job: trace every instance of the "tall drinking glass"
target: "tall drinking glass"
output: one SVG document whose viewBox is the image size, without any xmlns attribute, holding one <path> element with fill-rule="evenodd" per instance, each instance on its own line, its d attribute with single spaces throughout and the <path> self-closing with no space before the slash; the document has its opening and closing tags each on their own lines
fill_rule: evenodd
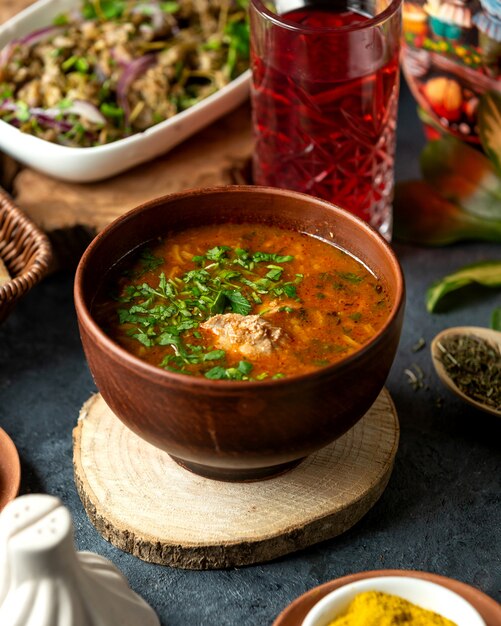
<svg viewBox="0 0 501 626">
<path fill-rule="evenodd" d="M 399 83 L 399 55 L 401 28 L 401 0 L 251 0 L 250 11 L 251 30 L 252 94 L 254 131 L 257 140 L 253 166 L 255 183 L 297 190 L 327 199 L 347 209 L 367 221 L 389 239 L 391 235 L 391 209 L 393 189 L 396 120 Z"/>
</svg>

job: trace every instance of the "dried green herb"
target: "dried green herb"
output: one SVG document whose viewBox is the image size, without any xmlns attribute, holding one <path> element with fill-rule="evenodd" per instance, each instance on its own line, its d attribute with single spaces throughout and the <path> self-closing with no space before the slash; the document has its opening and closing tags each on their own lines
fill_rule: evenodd
<svg viewBox="0 0 501 626">
<path fill-rule="evenodd" d="M 425 375 L 421 367 L 416 364 L 412 364 L 410 368 L 404 369 L 404 373 L 407 377 L 407 381 L 414 391 L 417 391 L 421 389 L 427 390 L 428 387 L 425 381 Z"/>
<path fill-rule="evenodd" d="M 411 348 L 413 352 L 417 352 L 423 349 L 426 345 L 426 340 L 422 337 L 420 337 L 412 347 L 413 348 Z"/>
<path fill-rule="evenodd" d="M 497 410 L 501 410 L 501 352 L 499 347 L 475 335 L 454 335 L 443 338 L 437 345 L 441 352 L 440 360 L 449 376 L 455 384 L 464 394 L 473 399 Z"/>
</svg>

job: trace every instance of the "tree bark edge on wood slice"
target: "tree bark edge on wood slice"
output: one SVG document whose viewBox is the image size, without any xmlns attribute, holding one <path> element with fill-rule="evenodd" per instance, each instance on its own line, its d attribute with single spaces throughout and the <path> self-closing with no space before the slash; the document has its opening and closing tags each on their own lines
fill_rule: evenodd
<svg viewBox="0 0 501 626">
<path fill-rule="evenodd" d="M 360 520 L 381 497 L 391 475 L 399 437 L 398 418 L 389 393 L 384 389 L 375 404 L 357 425 L 336 442 L 312 455 L 296 468 L 283 476 L 256 483 L 224 483 L 196 476 L 181 468 L 164 453 L 142 440 L 126 428 L 111 411 L 99 394 L 92 396 L 84 405 L 73 433 L 75 483 L 86 512 L 100 534 L 118 548 L 149 562 L 196 570 L 227 568 L 248 565 L 272 560 L 342 534 Z M 223 537 L 225 530 L 211 528 L 207 506 L 213 506 L 214 520 L 219 519 L 227 502 L 234 502 L 242 515 L 232 518 L 228 510 L 228 537 Z M 158 505 L 152 507 L 151 528 L 139 527 L 133 517 L 136 510 L 147 516 L 149 497 Z M 185 501 L 170 508 L 161 496 L 168 500 L 169 490 L 176 480 L 180 480 L 180 491 Z M 200 525 L 199 534 L 183 525 L 183 516 L 193 512 Z M 108 464 L 110 442 L 117 449 L 128 448 L 126 455 Z M 348 483 L 351 475 L 357 476 L 357 464 L 367 465 L 371 472 L 363 476 L 358 472 L 358 484 L 353 488 Z M 118 505 L 113 496 L 125 486 L 129 511 Z M 266 520 L 261 529 L 249 526 L 249 516 L 255 510 L 258 527 L 260 518 Z M 285 508 L 277 519 L 272 507 L 281 508 L 290 496 L 290 512 Z M 135 472 L 133 464 L 139 453 L 141 472 Z M 152 480 L 157 469 L 164 482 Z M 205 507 L 205 512 L 196 512 L 196 506 Z M 144 489 L 152 489 L 156 493 L 148 495 Z M 159 515 L 164 526 L 158 528 Z M 302 497 L 305 507 L 297 505 Z M 375 438 L 376 446 L 367 440 Z M 149 459 L 153 468 L 146 468 Z M 104 462 L 96 464 L 97 457 Z"/>
</svg>

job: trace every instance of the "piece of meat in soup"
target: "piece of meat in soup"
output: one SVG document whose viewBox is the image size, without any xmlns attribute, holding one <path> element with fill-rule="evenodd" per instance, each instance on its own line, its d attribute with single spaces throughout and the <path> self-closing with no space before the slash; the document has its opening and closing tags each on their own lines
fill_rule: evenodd
<svg viewBox="0 0 501 626">
<path fill-rule="evenodd" d="M 258 315 L 243 315 L 232 313 L 214 315 L 199 326 L 203 329 L 209 331 L 216 336 L 215 343 L 218 348 L 226 350 L 235 350 L 248 357 L 269 354 L 277 348 L 284 341 L 286 334 L 282 329 L 273 325 Z"/>
</svg>

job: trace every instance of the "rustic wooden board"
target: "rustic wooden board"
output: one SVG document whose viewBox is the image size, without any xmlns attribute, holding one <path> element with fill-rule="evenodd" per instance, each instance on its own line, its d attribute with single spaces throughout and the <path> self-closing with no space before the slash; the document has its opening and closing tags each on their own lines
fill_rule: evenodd
<svg viewBox="0 0 501 626">
<path fill-rule="evenodd" d="M 107 180 L 94 183 L 79 184 L 59 181 L 28 168 L 22 170 L 14 180 L 14 196 L 18 205 L 43 229 L 50 234 L 55 231 L 83 227 L 91 232 L 100 230 L 118 216 L 148 200 L 175 192 L 197 187 L 225 185 L 241 182 L 251 154 L 253 144 L 250 117 L 250 106 L 246 104 L 213 124 L 161 157 Z"/>
<path fill-rule="evenodd" d="M 146 561 L 191 569 L 208 569 L 241 566 L 273 559 L 343 533 L 361 519 L 380 497 L 390 477 L 397 448 L 399 435 L 398 419 L 389 393 L 384 389 L 376 402 L 360 422 L 340 439 L 309 457 L 294 469 L 281 476 L 260 482 L 244 483 L 219 482 L 195 475 L 177 465 L 167 454 L 145 442 L 127 429 L 109 409 L 99 394 L 92 396 L 83 407 L 73 434 L 75 479 L 78 491 L 90 519 L 100 533 L 114 545 Z"/>
<path fill-rule="evenodd" d="M 0 5 L 0 25 L 6 21 L 19 12 L 35 1 L 33 0 L 1 0 Z"/>
</svg>

